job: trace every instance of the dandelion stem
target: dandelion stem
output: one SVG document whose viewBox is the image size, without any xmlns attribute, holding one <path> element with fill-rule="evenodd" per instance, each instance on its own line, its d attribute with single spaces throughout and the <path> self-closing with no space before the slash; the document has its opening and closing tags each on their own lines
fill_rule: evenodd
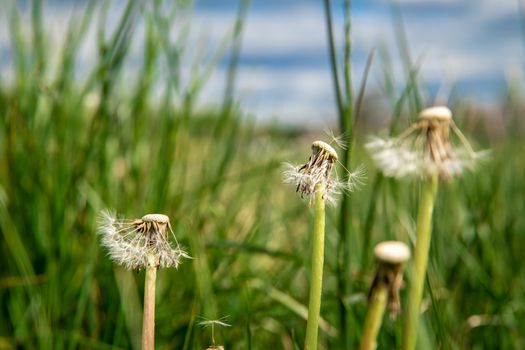
<svg viewBox="0 0 525 350">
<path fill-rule="evenodd" d="M 216 324 L 212 323 L 211 328 L 211 338 L 213 346 L 215 346 L 216 342 L 215 344 L 215 338 L 214 331 L 215 325 Z"/>
<path fill-rule="evenodd" d="M 408 304 L 408 308 L 405 320 L 403 335 L 403 350 L 412 350 L 416 348 L 416 344 L 419 319 L 419 311 L 422 298 L 430 245 L 431 237 L 431 227 L 433 207 L 438 185 L 438 175 L 434 174 L 430 179 L 423 181 L 418 213 L 416 233 L 416 240 L 414 256 L 414 260 L 410 270 L 410 284 Z"/>
<path fill-rule="evenodd" d="M 373 290 L 369 300 L 369 304 L 364 327 L 364 331 L 362 340 L 360 350 L 374 350 L 377 346 L 377 336 L 379 332 L 388 298 L 388 292 L 387 287 L 383 284 L 378 284 Z"/>
<path fill-rule="evenodd" d="M 325 222 L 325 201 L 324 196 L 326 183 L 323 180 L 316 185 L 315 196 L 313 241 L 311 255 L 311 276 L 309 302 L 305 346 L 305 350 L 317 350 L 318 327 L 320 316 L 321 297 L 323 276 L 324 250 Z"/>
<path fill-rule="evenodd" d="M 143 322 L 142 343 L 142 350 L 154 350 L 155 316 L 155 294 L 157 265 L 151 265 L 146 268 L 144 302 Z"/>
</svg>

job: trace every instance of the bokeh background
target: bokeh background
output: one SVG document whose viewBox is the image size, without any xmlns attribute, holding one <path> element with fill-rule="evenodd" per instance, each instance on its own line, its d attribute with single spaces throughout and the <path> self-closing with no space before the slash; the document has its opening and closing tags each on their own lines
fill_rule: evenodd
<svg viewBox="0 0 525 350">
<path fill-rule="evenodd" d="M 452 96 L 491 108 L 500 101 L 510 83 L 521 80 L 524 54 L 521 19 L 522 10 L 520 1 L 455 1 L 435 0 L 422 2 L 414 0 L 393 1 L 382 0 L 378 1 L 352 1 L 352 68 L 355 85 L 360 83 L 367 58 L 372 50 L 378 50 L 371 72 L 368 92 L 377 94 L 373 100 L 383 102 L 384 93 L 383 70 L 387 68 L 395 79 L 396 87 L 402 88 L 406 55 L 417 70 L 430 100 L 445 103 Z M 236 81 L 237 95 L 242 102 L 243 109 L 258 120 L 283 122 L 294 124 L 307 122 L 317 126 L 336 122 L 332 82 L 327 72 L 329 65 L 323 3 L 319 1 L 271 1 L 250 0 L 242 33 L 242 52 L 239 56 Z M 198 0 L 177 15 L 171 35 L 175 36 L 187 29 L 181 68 L 183 75 L 189 75 L 191 63 L 220 49 L 222 43 L 232 33 L 239 8 L 237 1 Z M 48 0 L 43 7 L 43 24 L 46 28 L 48 56 L 56 56 L 67 35 L 66 28 L 72 16 L 82 12 L 86 1 Z M 202 104 L 220 103 L 229 66 L 225 54 L 215 68 L 202 90 Z M 97 63 L 95 18 L 79 48 L 77 74 L 84 76 Z M 127 78 L 136 77 L 143 60 L 145 27 L 143 22 L 138 19 L 133 32 L 132 46 L 125 67 Z M 12 60 L 7 17 L 9 11 L 4 11 L 0 34 L 1 71 L 4 80 L 13 79 Z M 107 13 L 106 28 L 115 27 L 126 1 L 112 1 Z M 334 27 L 341 29 L 344 25 L 344 3 L 333 2 Z M 344 41 L 342 30 L 334 32 L 338 52 L 342 53 Z M 31 1 L 17 1 L 18 6 L 25 15 L 29 16 Z"/>
<path fill-rule="evenodd" d="M 229 349 L 302 348 L 309 282 L 308 263 L 311 208 L 281 178 L 282 162 L 305 163 L 313 140 L 331 141 L 330 133 L 341 135 L 348 147 L 338 149 L 347 168 L 354 169 L 362 163 L 368 171 L 365 185 L 328 210 L 325 275 L 320 340 L 321 349 L 354 349 L 359 343 L 366 310 L 366 296 L 374 271 L 372 245 L 387 238 L 413 243 L 419 183 L 389 180 L 378 173 L 362 146 L 370 135 L 396 133 L 414 121 L 422 107 L 446 103 L 475 149 L 491 149 L 491 157 L 473 172 L 441 185 L 434 215 L 433 238 L 418 349 L 512 349 L 525 347 L 525 276 L 521 257 L 525 244 L 525 169 L 523 133 L 523 5 L 521 1 L 351 1 L 292 1 L 26 1 L 4 0 L 0 4 L 0 348 L 55 349 L 140 348 L 144 271 L 128 271 L 111 263 L 97 236 L 97 217 L 107 207 L 130 219 L 155 211 L 169 215 L 177 238 L 193 257 L 176 270 L 161 270 L 158 275 L 157 308 L 157 349 L 204 349 L 211 344 L 210 329 L 199 327 L 199 321 L 224 317 L 232 327 L 216 329 L 215 340 Z M 379 338 L 379 348 L 398 348 L 401 341 L 401 319 L 385 322 Z M 331 11 L 334 47 L 330 53 L 326 7 Z M 334 76 L 338 76 L 342 99 L 339 104 L 334 89 Z M 350 40 L 345 45 L 345 26 L 351 23 Z M 332 56 L 339 70 L 334 75 Z"/>
</svg>

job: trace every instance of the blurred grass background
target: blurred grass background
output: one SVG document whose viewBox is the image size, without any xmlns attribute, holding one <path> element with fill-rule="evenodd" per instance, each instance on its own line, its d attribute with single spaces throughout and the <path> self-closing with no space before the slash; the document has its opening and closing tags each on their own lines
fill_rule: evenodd
<svg viewBox="0 0 525 350">
<path fill-rule="evenodd" d="M 189 84 L 181 85 L 179 60 L 185 46 L 167 34 L 182 4 L 128 2 L 115 28 L 108 30 L 103 18 L 108 6 L 90 0 L 82 14 L 72 20 L 60 52 L 58 68 L 51 71 L 42 18 L 42 1 L 33 1 L 29 24 L 10 1 L 1 7 L 8 13 L 14 75 L 13 84 L 0 83 L 0 304 L 0 348 L 55 349 L 140 348 L 143 272 L 132 272 L 113 265 L 99 245 L 96 229 L 98 212 L 104 208 L 111 208 L 132 219 L 154 211 L 169 214 L 176 236 L 194 258 L 175 270 L 160 270 L 158 279 L 156 333 L 157 349 L 203 349 L 210 344 L 209 330 L 197 326 L 198 321 L 226 316 L 232 327 L 217 330 L 216 339 L 228 349 L 301 348 L 303 343 L 308 289 L 307 259 L 311 210 L 281 179 L 281 162 L 306 162 L 311 141 L 327 135 L 307 130 L 255 125 L 239 108 L 234 93 L 236 68 L 247 2 L 241 2 L 235 28 L 214 57 L 195 65 Z M 525 276 L 522 258 L 525 247 L 525 171 L 521 91 L 510 87 L 503 108 L 504 133 L 495 138 L 489 123 L 479 123 L 481 111 L 451 98 L 456 121 L 471 137 L 477 149 L 492 148 L 492 159 L 477 170 L 441 187 L 435 213 L 421 348 L 462 349 L 513 349 L 525 347 Z M 339 208 L 329 209 L 322 315 L 325 319 L 319 338 L 324 349 L 356 348 L 366 312 L 366 294 L 373 275 L 372 244 L 385 239 L 413 240 L 418 184 L 392 181 L 379 176 L 362 148 L 367 124 L 366 105 L 353 131 L 353 146 L 349 151 L 348 165 L 366 164 L 368 171 L 367 185 L 348 199 L 347 215 L 342 221 Z M 385 90 L 391 105 L 386 114 L 394 129 L 406 126 L 419 109 L 431 103 L 418 88 L 417 71 L 407 59 L 405 88 L 401 91 L 392 88 L 392 78 L 385 67 Z M 216 64 L 225 54 L 230 61 L 222 107 L 205 112 L 195 105 L 196 98 Z M 98 25 L 96 65 L 83 81 L 76 78 L 79 48 L 90 25 Z M 136 80 L 130 81 L 122 71 L 138 21 L 145 22 L 144 58 Z M 379 349 L 399 347 L 401 320 L 385 322 L 379 340 Z M 351 102 L 353 98 L 350 89 L 340 93 Z M 338 106 L 344 114 L 348 106 Z"/>
</svg>

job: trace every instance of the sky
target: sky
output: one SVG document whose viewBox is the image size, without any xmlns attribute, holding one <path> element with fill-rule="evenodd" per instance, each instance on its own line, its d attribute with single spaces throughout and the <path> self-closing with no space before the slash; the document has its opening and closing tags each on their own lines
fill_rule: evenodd
<svg viewBox="0 0 525 350">
<path fill-rule="evenodd" d="M 384 88 L 384 69 L 391 71 L 400 89 L 405 76 L 395 29 L 399 19 L 394 13 L 401 15 L 412 60 L 420 64 L 420 78 L 431 102 L 436 96 L 445 101 L 453 85 L 455 97 L 483 104 L 492 104 L 500 100 L 510 80 L 522 78 L 525 51 L 521 25 L 519 0 L 399 0 L 395 2 L 387 0 L 353 0 L 352 5 L 352 66 L 354 89 L 359 86 L 367 56 L 373 49 L 377 49 L 370 73 L 368 90 L 370 94 L 382 95 Z M 275 120 L 291 124 L 301 123 L 328 124 L 334 121 L 336 114 L 332 81 L 330 75 L 323 2 L 310 0 L 250 0 L 242 40 L 242 45 L 235 93 L 243 110 L 258 120 L 267 121 Z M 231 0 L 197 0 L 191 12 L 182 13 L 190 28 L 190 46 L 182 67 L 183 74 L 190 74 L 190 67 L 200 48 L 213 52 L 231 34 L 239 2 Z M 72 12 L 82 9 L 84 1 L 48 0 L 45 6 L 45 20 L 54 42 L 62 42 L 63 30 Z M 201 94 L 201 104 L 218 104 L 224 93 L 227 60 L 223 60 L 214 71 Z M 6 12 L 0 16 L 0 74 L 5 79 L 9 79 L 10 51 Z M 338 53 L 342 53 L 343 31 L 343 2 L 332 0 L 332 8 Z M 82 47 L 80 60 L 83 67 L 90 67 L 96 47 L 93 30 Z M 124 1 L 116 0 L 111 8 L 109 22 L 116 22 Z M 138 42 L 131 53 L 138 58 L 130 60 L 130 72 L 140 63 L 142 48 Z"/>
</svg>

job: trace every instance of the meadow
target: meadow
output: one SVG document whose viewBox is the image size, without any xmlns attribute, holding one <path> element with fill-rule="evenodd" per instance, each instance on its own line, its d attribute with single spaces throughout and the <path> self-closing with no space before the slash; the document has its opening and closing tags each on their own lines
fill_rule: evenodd
<svg viewBox="0 0 525 350">
<path fill-rule="evenodd" d="M 196 67 L 189 82 L 180 84 L 180 57 L 185 47 L 168 35 L 176 10 L 166 11 L 158 1 L 144 7 L 131 0 L 121 14 L 117 25 L 110 29 L 94 20 L 94 14 L 104 13 L 104 7 L 91 0 L 80 17 L 71 22 L 55 68 L 51 72 L 39 0 L 34 2 L 28 23 L 16 7 L 2 6 L 9 14 L 9 31 L 13 60 L 13 83 L 0 82 L 0 349 L 140 349 L 144 271 L 128 271 L 110 262 L 97 234 L 99 212 L 108 207 L 131 219 L 156 211 L 169 215 L 177 239 L 194 259 L 184 261 L 178 269 L 162 269 L 158 272 L 156 331 L 157 349 L 204 349 L 211 344 L 210 329 L 198 325 L 204 319 L 223 319 L 232 327 L 216 328 L 215 339 L 227 349 L 303 348 L 308 300 L 308 266 L 312 209 L 282 179 L 282 162 L 303 163 L 309 158 L 311 141 L 330 138 L 320 130 L 258 125 L 242 111 L 234 93 L 235 77 L 244 12 L 242 5 L 233 34 L 226 40 L 225 49 Z M 492 124 L 479 122 L 480 109 L 452 98 L 450 105 L 456 121 L 477 149 L 491 149 L 491 157 L 474 171 L 440 186 L 434 214 L 432 241 L 423 310 L 422 332 L 419 338 L 419 349 L 525 349 L 525 273 L 522 254 L 525 248 L 525 147 L 523 121 L 523 91 L 511 86 L 502 101 L 502 117 L 497 119 L 499 134 L 494 134 Z M 333 132 L 346 135 L 351 147 L 340 150 L 344 164 L 352 169 L 364 163 L 368 177 L 360 190 L 341 197 L 337 205 L 327 208 L 326 247 L 320 338 L 320 349 L 354 349 L 359 345 L 367 306 L 367 294 L 374 274 L 373 244 L 388 239 L 413 242 L 419 188 L 417 182 L 387 179 L 377 171 L 363 147 L 370 129 L 359 90 L 341 89 L 340 122 Z M 402 90 L 393 89 L 385 72 L 385 92 L 391 104 L 385 114 L 393 132 L 407 126 L 429 102 L 418 82 L 417 69 L 408 65 Z M 197 96 L 219 59 L 228 58 L 229 68 L 222 105 L 208 110 L 196 106 Z M 129 81 L 123 73 L 135 27 L 138 20 L 145 22 L 144 58 L 136 79 Z M 78 80 L 78 51 L 89 26 L 98 25 L 96 65 L 83 80 Z M 402 315 L 395 322 L 385 318 L 378 340 L 380 349 L 400 348 Z M 343 87 L 351 80 L 343 66 L 337 74 Z"/>
</svg>

